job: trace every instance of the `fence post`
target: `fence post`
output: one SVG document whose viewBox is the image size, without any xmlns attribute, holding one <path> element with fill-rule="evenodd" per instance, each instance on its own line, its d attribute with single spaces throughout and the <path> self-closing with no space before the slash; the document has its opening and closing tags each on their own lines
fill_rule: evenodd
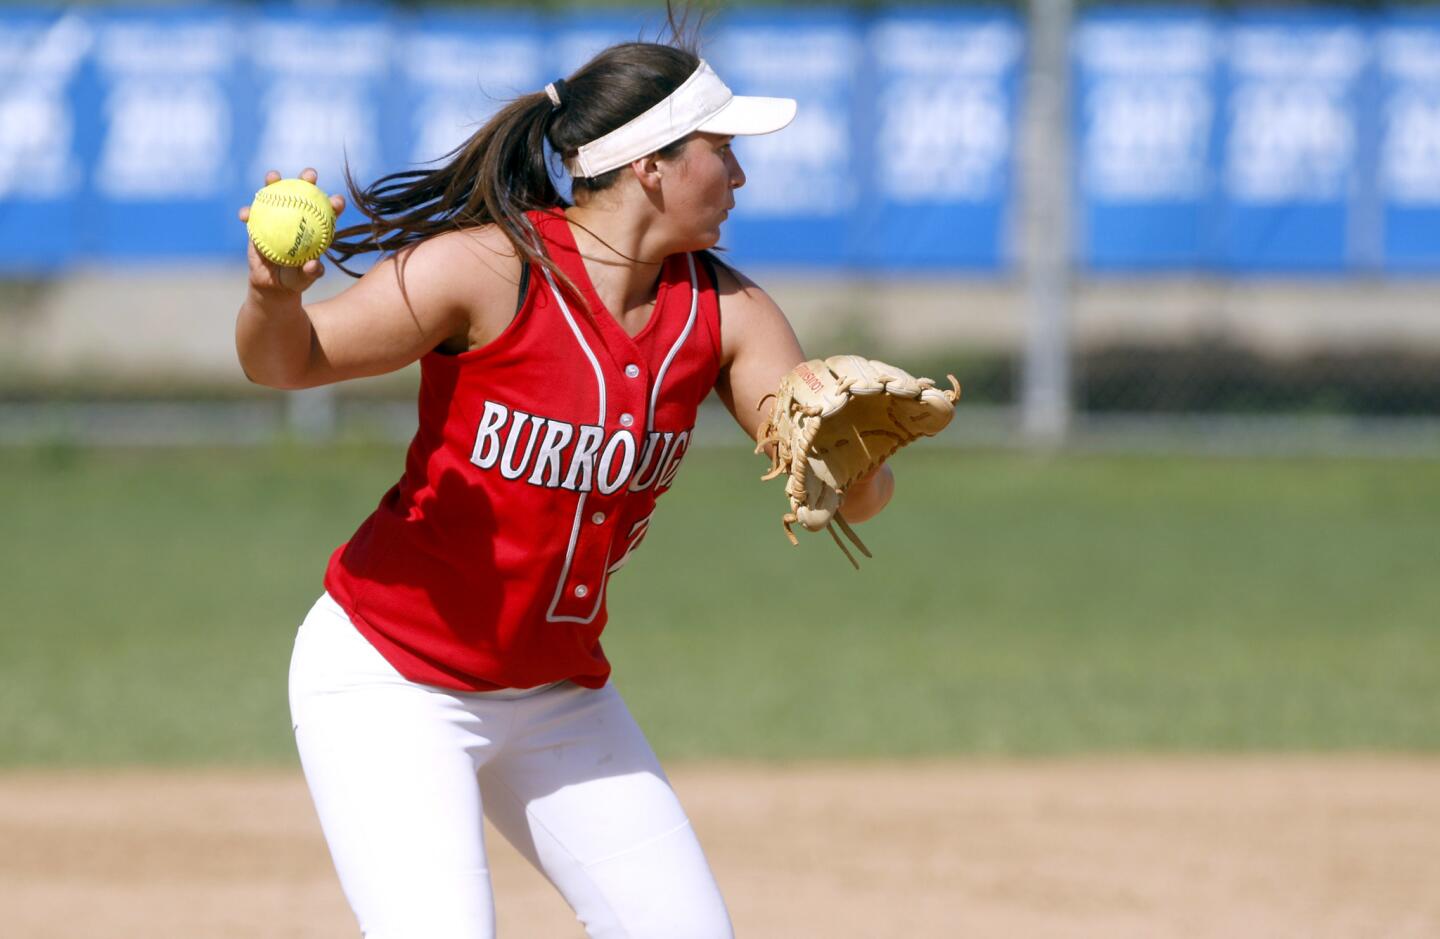
<svg viewBox="0 0 1440 939">
<path fill-rule="evenodd" d="M 1023 249 L 1026 302 L 1026 337 L 1022 367 L 1021 430 L 1027 443 L 1046 448 L 1062 443 L 1071 423 L 1070 330 L 1071 167 L 1069 125 L 1069 46 L 1074 10 L 1073 0 L 1030 0 L 1028 70 L 1022 123 Z"/>
</svg>

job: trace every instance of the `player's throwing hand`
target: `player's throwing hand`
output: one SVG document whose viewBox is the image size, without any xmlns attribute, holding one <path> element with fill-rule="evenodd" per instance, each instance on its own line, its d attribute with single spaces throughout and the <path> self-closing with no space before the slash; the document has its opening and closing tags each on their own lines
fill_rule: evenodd
<svg viewBox="0 0 1440 939">
<path fill-rule="evenodd" d="M 325 273 L 324 263 L 318 258 L 307 260 L 298 266 L 279 264 L 262 256 L 253 239 L 248 241 L 247 249 L 251 286 L 258 290 L 285 290 L 299 293 L 307 289 Z M 345 198 L 340 195 L 330 195 L 328 199 L 334 216 L 338 217 L 345 209 Z M 317 184 L 318 174 L 314 168 L 306 168 L 297 177 L 312 185 Z M 282 177 L 278 171 L 272 170 L 265 175 L 265 186 L 269 187 L 281 181 Z M 250 224 L 252 207 L 248 205 L 239 209 L 238 218 L 243 223 Z"/>
</svg>

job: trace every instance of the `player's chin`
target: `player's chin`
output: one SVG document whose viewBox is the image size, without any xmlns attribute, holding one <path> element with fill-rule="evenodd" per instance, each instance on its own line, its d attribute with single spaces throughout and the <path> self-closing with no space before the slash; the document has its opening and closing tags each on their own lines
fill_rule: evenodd
<svg viewBox="0 0 1440 939">
<path fill-rule="evenodd" d="M 712 227 L 706 228 L 697 234 L 698 246 L 690 250 L 703 250 L 711 248 L 718 244 L 721 238 L 721 229 L 724 218 L 724 216 L 714 223 Z"/>
</svg>

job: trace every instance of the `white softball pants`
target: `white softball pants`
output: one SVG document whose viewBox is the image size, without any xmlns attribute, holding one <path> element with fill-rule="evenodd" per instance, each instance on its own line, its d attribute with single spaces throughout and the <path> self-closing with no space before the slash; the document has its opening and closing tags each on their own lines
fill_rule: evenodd
<svg viewBox="0 0 1440 939">
<path fill-rule="evenodd" d="M 567 682 L 529 693 L 462 693 L 406 681 L 366 640 L 327 593 L 313 607 L 298 632 L 290 673 L 290 704 L 301 763 L 345 894 L 367 939 L 492 939 L 495 920 L 481 814 L 558 888 L 592 939 L 727 939 L 733 935 L 726 908 L 697 839 L 653 752 L 613 686 L 591 691 Z"/>
</svg>

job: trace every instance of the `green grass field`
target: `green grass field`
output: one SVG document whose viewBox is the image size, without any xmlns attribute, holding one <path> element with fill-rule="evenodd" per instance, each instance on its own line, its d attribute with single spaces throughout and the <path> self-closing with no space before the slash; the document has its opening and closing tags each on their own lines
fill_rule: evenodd
<svg viewBox="0 0 1440 939">
<path fill-rule="evenodd" d="M 1425 462 L 1191 460 L 1129 456 L 1040 458 L 916 447 L 897 458 L 898 492 L 890 511 L 861 529 L 877 557 L 856 574 L 823 535 L 792 548 L 780 533 L 781 483 L 758 483 L 764 460 L 739 450 L 694 450 L 635 561 L 612 582 L 608 645 L 620 686 L 663 757 L 782 758 L 1217 750 L 1440 749 L 1440 465 Z M 62 449 L 0 451 L 0 764 L 242 763 L 291 761 L 284 672 L 294 629 L 317 593 L 327 553 L 355 527 L 400 470 L 398 449 L 345 447 L 311 450 L 91 452 Z"/>
</svg>

